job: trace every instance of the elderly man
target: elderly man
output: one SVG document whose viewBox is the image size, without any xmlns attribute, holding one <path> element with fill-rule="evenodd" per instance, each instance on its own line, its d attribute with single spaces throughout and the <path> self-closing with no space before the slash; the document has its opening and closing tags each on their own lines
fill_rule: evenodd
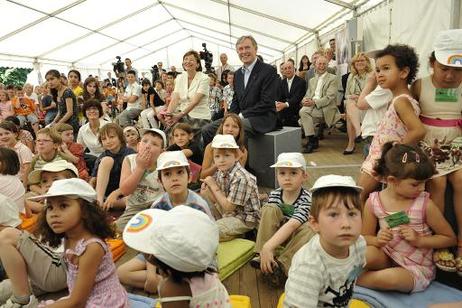
<svg viewBox="0 0 462 308">
<path fill-rule="evenodd" d="M 236 44 L 236 49 L 240 59 L 243 63 L 243 67 L 239 68 L 234 75 L 234 96 L 230 107 L 230 111 L 239 115 L 242 120 L 243 125 L 247 137 L 252 137 L 272 131 L 276 128 L 277 117 L 275 107 L 275 102 L 277 99 L 278 86 L 279 78 L 274 67 L 257 59 L 257 51 L 258 47 L 256 41 L 251 35 L 240 37 Z M 204 146 L 211 142 L 219 125 L 222 120 L 217 120 L 203 127 L 202 132 Z"/>
<path fill-rule="evenodd" d="M 217 68 L 215 72 L 220 82 L 221 81 L 225 81 L 226 80 L 222 80 L 222 73 L 226 70 L 234 71 L 233 67 L 227 63 L 228 59 L 227 55 L 225 53 L 221 53 L 223 54 L 220 54 L 220 61 L 222 65 L 218 67 Z"/>
<path fill-rule="evenodd" d="M 318 148 L 318 137 L 315 136 L 315 125 L 325 124 L 330 127 L 339 121 L 341 117 L 336 104 L 337 100 L 338 85 L 337 78 L 334 74 L 327 72 L 328 59 L 324 56 L 319 56 L 315 66 L 316 72 L 315 77 L 310 80 L 307 92 L 302 101 L 302 107 L 299 113 L 302 127 L 303 127 L 305 135 L 308 139 L 308 142 L 304 150 L 304 153 L 311 153 L 314 149 Z"/>
<path fill-rule="evenodd" d="M 291 58 L 282 65 L 282 73 L 285 78 L 280 81 L 279 95 L 279 100 L 275 103 L 278 118 L 283 126 L 299 126 L 298 122 L 299 118 L 299 111 L 301 106 L 300 104 L 306 92 L 306 84 L 304 80 L 295 74 L 295 68 L 293 60 Z"/>
</svg>

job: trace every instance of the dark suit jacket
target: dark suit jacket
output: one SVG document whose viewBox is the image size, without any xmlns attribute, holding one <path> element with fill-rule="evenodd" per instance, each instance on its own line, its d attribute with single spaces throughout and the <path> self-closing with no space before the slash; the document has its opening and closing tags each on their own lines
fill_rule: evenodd
<svg viewBox="0 0 462 308">
<path fill-rule="evenodd" d="M 278 101 L 285 102 L 289 103 L 289 107 L 282 110 L 278 112 L 278 116 L 284 126 L 298 126 L 299 112 L 301 106 L 301 102 L 306 92 L 306 83 L 303 79 L 296 75 L 295 75 L 289 92 L 288 88 L 287 77 L 280 81 L 280 87 L 279 91 L 280 95 Z"/>
<path fill-rule="evenodd" d="M 272 131 L 276 128 L 277 117 L 276 115 L 275 102 L 278 98 L 277 94 L 278 90 L 278 82 L 279 78 L 274 67 L 258 60 L 252 70 L 246 87 L 244 89 L 244 74 L 241 67 L 236 71 L 234 76 L 234 89 L 235 91 L 230 109 L 230 111 L 237 114 L 242 113 L 244 117 L 249 120 L 252 127 L 256 132 L 263 134 Z"/>
</svg>

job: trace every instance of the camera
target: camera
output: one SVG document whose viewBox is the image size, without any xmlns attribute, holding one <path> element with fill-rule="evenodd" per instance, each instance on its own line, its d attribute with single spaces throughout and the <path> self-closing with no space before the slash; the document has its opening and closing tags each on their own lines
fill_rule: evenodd
<svg viewBox="0 0 462 308">
<path fill-rule="evenodd" d="M 200 59 L 204 60 L 205 64 L 205 69 L 206 67 L 205 73 L 209 74 L 214 72 L 214 70 L 212 67 L 213 58 L 213 54 L 207 50 L 206 45 L 206 43 L 202 43 L 203 51 L 200 51 Z"/>
<path fill-rule="evenodd" d="M 152 80 L 153 82 L 160 79 L 159 70 L 158 66 L 156 64 L 151 67 Z"/>
<path fill-rule="evenodd" d="M 125 69 L 124 64 L 121 60 L 121 58 L 120 56 L 116 56 L 116 62 L 113 62 L 112 64 L 114 73 L 115 73 L 117 77 L 124 77 Z"/>
</svg>

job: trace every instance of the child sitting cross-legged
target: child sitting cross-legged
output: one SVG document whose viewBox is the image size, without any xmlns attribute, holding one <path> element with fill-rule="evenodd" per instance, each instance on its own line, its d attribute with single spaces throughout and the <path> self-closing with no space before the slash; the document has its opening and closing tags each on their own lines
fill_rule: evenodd
<svg viewBox="0 0 462 308">
<path fill-rule="evenodd" d="M 35 297 L 41 294 L 60 291 L 66 288 L 66 273 L 64 263 L 61 257 L 63 251 L 63 247 L 53 248 L 41 242 L 29 232 L 10 227 L 0 231 L 0 258 L 4 268 L 9 278 L 0 282 L 0 305 L 4 304 L 8 301 L 7 307 L 36 307 L 37 301 Z M 78 172 L 74 165 L 63 160 L 59 160 L 44 165 L 41 170 L 34 171 L 29 175 L 35 182 L 39 182 L 44 193 L 46 193 L 54 181 L 71 178 L 77 178 Z M 34 204 L 36 213 L 43 211 L 44 205 L 44 201 L 34 200 L 26 200 L 26 211 L 30 204 Z M 34 212 L 34 207 L 30 207 Z M 28 301 L 31 305 L 26 305 Z"/>
<path fill-rule="evenodd" d="M 435 277 L 436 272 L 432 257 L 433 249 L 446 248 L 456 244 L 456 237 L 451 227 L 425 190 L 425 184 L 435 173 L 434 164 L 419 147 L 389 142 L 384 144 L 381 156 L 377 161 L 374 170 L 376 175 L 387 183 L 387 188 L 379 192 L 371 193 L 366 203 L 364 214 L 363 234 L 368 244 L 366 256 L 367 262 L 366 271 L 358 280 L 358 284 L 368 288 L 391 291 L 412 292 L 424 291 Z"/>
<path fill-rule="evenodd" d="M 360 234 L 362 225 L 361 216 L 361 206 L 359 194 L 362 188 L 357 186 L 350 176 L 327 175 L 319 178 L 314 184 L 311 190 L 312 194 L 312 202 L 310 218 L 310 225 L 317 234 L 294 255 L 285 287 L 285 296 L 284 307 L 347 307 L 352 296 L 355 283 L 365 264 L 365 258 L 366 242 Z"/>
<path fill-rule="evenodd" d="M 66 265 L 67 283 L 70 294 L 55 301 L 48 301 L 39 306 L 54 307 L 118 307 L 122 308 L 129 307 L 126 290 L 122 287 L 117 276 L 111 252 L 104 239 L 115 237 L 115 231 L 105 213 L 96 202 L 96 192 L 88 183 L 81 179 L 75 178 L 55 181 L 46 194 L 33 198 L 38 199 L 44 198 L 46 205 L 38 220 L 37 233 L 40 237 L 40 241 L 48 244 L 52 247 L 59 247 L 63 242 L 65 250 L 62 259 Z"/>
<path fill-rule="evenodd" d="M 220 232 L 220 241 L 228 241 L 242 236 L 247 232 L 257 228 L 260 218 L 260 202 L 258 196 L 258 189 L 255 176 L 251 174 L 242 167 L 239 162 L 239 147 L 232 135 L 225 135 L 217 134 L 212 140 L 213 157 L 217 170 L 213 176 L 207 176 L 203 181 L 201 192 L 213 205 L 214 212 Z"/>
<path fill-rule="evenodd" d="M 255 251 L 260 255 L 251 260 L 251 266 L 261 269 L 269 283 L 276 287 L 280 286 L 286 281 L 288 271 L 290 267 L 293 255 L 313 237 L 314 233 L 307 223 L 309 218 L 311 203 L 311 193 L 304 189 L 302 185 L 307 178 L 305 159 L 301 153 L 281 153 L 278 157 L 277 162 L 270 167 L 276 168 L 277 181 L 280 187 L 270 193 L 268 203 L 263 206 L 261 210 L 261 218 L 257 235 Z M 278 248 L 282 245 L 283 249 L 279 251 Z"/>
<path fill-rule="evenodd" d="M 139 213 L 128 222 L 123 234 L 124 242 L 129 246 L 143 253 L 148 263 L 156 267 L 162 277 L 162 281 L 158 285 L 158 301 L 163 308 L 195 307 L 217 307 L 230 308 L 231 304 L 227 290 L 219 279 L 217 274 L 210 266 L 214 259 L 218 246 L 218 229 L 215 223 L 205 214 L 188 206 L 178 206 L 167 212 L 156 209 L 149 209 Z"/>
<path fill-rule="evenodd" d="M 211 220 L 214 220 L 207 203 L 201 196 L 188 189 L 188 184 L 191 178 L 189 167 L 189 162 L 182 151 L 162 152 L 157 159 L 157 169 L 159 181 L 165 190 L 164 194 L 152 203 L 152 208 L 168 211 L 179 205 L 186 205 L 207 214 Z M 153 293 L 157 292 L 157 286 L 161 277 L 156 274 L 156 269 L 153 265 L 146 261 L 143 255 L 141 254 L 121 265 L 118 269 L 118 275 L 121 282 L 126 285 L 143 289 L 149 293 Z"/>
</svg>

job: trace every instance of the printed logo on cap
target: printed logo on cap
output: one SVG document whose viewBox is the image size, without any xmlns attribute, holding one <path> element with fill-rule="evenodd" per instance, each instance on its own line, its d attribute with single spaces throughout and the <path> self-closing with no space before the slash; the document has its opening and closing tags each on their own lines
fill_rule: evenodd
<svg viewBox="0 0 462 308">
<path fill-rule="evenodd" d="M 447 63 L 449 64 L 458 65 L 462 65 L 462 55 L 458 54 L 454 55 L 450 55 L 452 56 L 448 57 Z"/>
<path fill-rule="evenodd" d="M 168 161 L 170 162 L 166 162 L 164 165 L 164 167 L 177 166 L 181 165 L 180 164 L 180 162 L 176 161 Z"/>
<path fill-rule="evenodd" d="M 141 231 L 148 227 L 152 222 L 153 221 L 152 217 L 143 213 L 140 213 L 128 227 L 126 230 L 128 232 L 136 233 Z"/>
</svg>

